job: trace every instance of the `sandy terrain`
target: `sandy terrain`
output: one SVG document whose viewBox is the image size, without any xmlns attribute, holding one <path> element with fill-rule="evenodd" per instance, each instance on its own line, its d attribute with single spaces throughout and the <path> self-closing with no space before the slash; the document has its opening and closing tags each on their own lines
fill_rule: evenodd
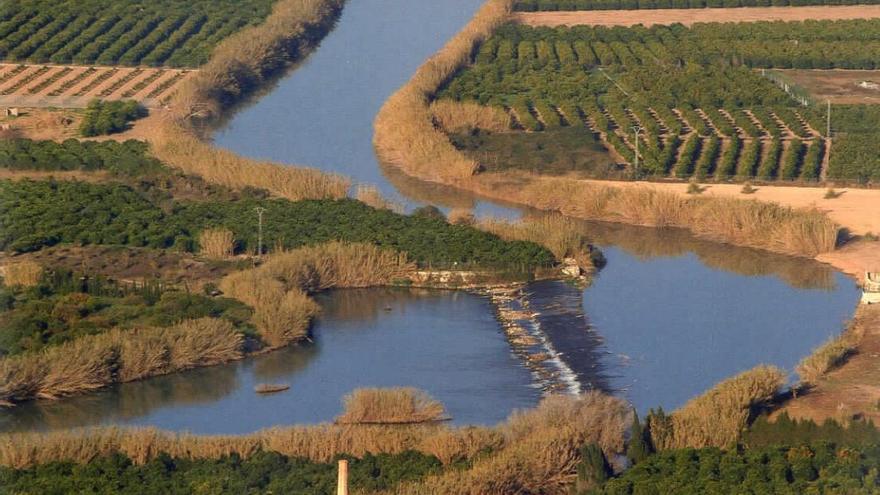
<svg viewBox="0 0 880 495">
<path fill-rule="evenodd" d="M 776 71 L 807 92 L 816 99 L 822 101 L 829 100 L 835 104 L 875 104 L 880 103 L 880 88 L 875 89 L 860 87 L 859 83 L 866 82 L 880 83 L 880 70 L 845 70 L 839 69 L 825 70 L 778 69 Z"/>
<path fill-rule="evenodd" d="M 794 207 L 815 207 L 827 213 L 834 221 L 847 228 L 853 233 L 861 235 L 870 232 L 880 235 L 880 189 L 869 189 L 841 188 L 835 190 L 844 194 L 834 199 L 823 199 L 827 189 L 816 187 L 756 186 L 757 192 L 746 196 L 740 192 L 743 186 L 739 184 L 721 184 L 705 183 L 703 196 L 722 196 L 773 202 Z M 688 183 L 662 183 L 602 181 L 595 180 L 596 185 L 613 185 L 619 187 L 650 187 L 684 194 L 688 187 Z"/>
<path fill-rule="evenodd" d="M 864 334 L 855 354 L 842 367 L 827 374 L 814 389 L 787 404 L 783 409 L 796 418 L 809 418 L 820 422 L 827 418 L 843 420 L 859 415 L 869 418 L 877 422 L 880 418 L 880 359 L 880 305 L 859 307 L 854 322 Z"/>
<path fill-rule="evenodd" d="M 668 24 L 680 23 L 687 25 L 704 22 L 794 21 L 811 19 L 822 20 L 833 20 L 875 18 L 880 18 L 880 5 L 859 5 L 857 6 L 814 6 L 792 7 L 761 7 L 682 9 L 630 10 L 623 10 L 517 13 L 513 15 L 515 21 L 534 26 L 589 25 L 618 26 Z"/>
</svg>

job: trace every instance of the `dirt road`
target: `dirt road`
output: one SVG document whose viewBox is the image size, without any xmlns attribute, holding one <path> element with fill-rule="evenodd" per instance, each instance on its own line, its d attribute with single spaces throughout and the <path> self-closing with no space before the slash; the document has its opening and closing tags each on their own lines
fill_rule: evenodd
<svg viewBox="0 0 880 495">
<path fill-rule="evenodd" d="M 592 25 L 615 26 L 670 24 L 680 23 L 686 25 L 709 22 L 797 21 L 810 19 L 821 20 L 870 19 L 880 18 L 880 5 L 855 5 L 851 6 L 759 7 L 686 9 L 618 10 L 577 11 L 559 12 L 523 12 L 512 15 L 515 21 L 534 26 Z"/>
</svg>

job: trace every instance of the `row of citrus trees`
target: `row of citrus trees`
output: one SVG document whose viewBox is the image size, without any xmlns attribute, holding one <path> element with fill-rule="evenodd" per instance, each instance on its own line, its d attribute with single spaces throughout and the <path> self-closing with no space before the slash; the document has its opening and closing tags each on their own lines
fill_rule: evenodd
<svg viewBox="0 0 880 495">
<path fill-rule="evenodd" d="M 113 65 L 181 66 L 192 67 L 205 63 L 216 44 L 246 25 L 261 22 L 269 13 L 272 3 L 268 0 L 248 0 L 244 2 L 202 0 L 183 3 L 166 0 L 145 4 L 128 0 L 121 2 L 102 0 L 48 2 L 44 0 L 26 0 L 7 4 L 0 13 L 0 58 L 15 61 Z"/>
<path fill-rule="evenodd" d="M 642 172 L 653 175 L 706 176 L 771 179 L 775 178 L 813 180 L 820 176 L 818 165 L 823 161 L 828 143 L 812 145 L 825 131 L 825 111 L 813 105 L 805 107 L 751 67 L 718 62 L 726 59 L 713 50 L 719 46 L 736 46 L 738 33 L 727 25 L 701 25 L 692 29 L 681 26 L 646 28 L 534 28 L 510 24 L 501 27 L 477 49 L 473 63 L 442 88 L 438 97 L 509 108 L 520 127 L 534 132 L 585 119 L 597 132 L 607 133 L 606 140 L 623 159 L 634 161 L 633 126 L 642 126 L 645 137 Z M 864 111 L 855 106 L 835 108 L 834 143 L 844 151 L 840 157 L 831 152 L 830 178 L 864 181 L 875 180 L 880 173 L 872 160 L 857 159 L 859 155 L 870 156 L 870 140 L 855 134 L 874 134 L 874 130 L 853 125 Z M 846 43 L 873 39 L 880 24 L 870 21 L 783 23 L 785 35 L 813 39 L 842 38 Z M 783 41 L 772 36 L 773 23 L 749 27 L 745 33 L 770 47 Z M 688 153 L 678 153 L 681 138 Z M 683 138 L 692 132 L 702 137 Z M 856 59 L 843 57 L 843 64 Z M 722 141 L 717 147 L 713 135 Z"/>
<path fill-rule="evenodd" d="M 514 8 L 519 11 L 529 12 L 542 11 L 606 10 L 666 9 L 727 8 L 750 7 L 785 6 L 831 5 L 875 4 L 877 0 L 516 0 Z"/>
</svg>

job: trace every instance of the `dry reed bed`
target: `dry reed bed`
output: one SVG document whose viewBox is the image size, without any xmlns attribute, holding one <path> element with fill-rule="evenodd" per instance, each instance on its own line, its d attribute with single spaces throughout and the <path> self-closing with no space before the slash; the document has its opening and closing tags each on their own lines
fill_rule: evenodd
<svg viewBox="0 0 880 495">
<path fill-rule="evenodd" d="M 802 383 L 809 384 L 815 384 L 830 371 L 842 365 L 856 350 L 866 331 L 866 326 L 861 317 L 862 312 L 857 308 L 855 318 L 841 334 L 831 338 L 814 350 L 812 354 L 806 357 L 797 365 L 796 370 Z"/>
<path fill-rule="evenodd" d="M 227 320 L 205 318 L 186 321 L 170 327 L 123 330 L 115 329 L 103 334 L 83 337 L 68 343 L 50 347 L 42 351 L 0 359 L 0 405 L 10 406 L 23 401 L 35 399 L 54 399 L 93 391 L 117 382 L 126 382 L 201 366 L 208 366 L 242 358 L 243 338 Z"/>
<path fill-rule="evenodd" d="M 326 174 L 316 169 L 248 159 L 226 150 L 220 150 L 201 140 L 195 129 L 201 124 L 212 122 L 220 116 L 223 110 L 257 90 L 274 76 L 307 53 L 311 46 L 331 28 L 342 7 L 343 0 L 279 0 L 264 23 L 245 29 L 226 39 L 215 49 L 209 62 L 194 76 L 185 81 L 169 102 L 170 111 L 156 127 L 150 140 L 154 154 L 161 160 L 188 173 L 199 175 L 210 182 L 233 188 L 255 187 L 267 190 L 272 194 L 292 200 L 308 199 L 341 198 L 347 195 L 350 185 L 349 179 L 336 174 Z"/>
<path fill-rule="evenodd" d="M 386 285 L 404 279 L 415 270 L 415 265 L 409 262 L 404 254 L 363 243 L 330 242 L 325 244 L 272 254 L 266 262 L 256 268 L 230 274 L 221 281 L 220 288 L 227 296 L 237 299 L 254 308 L 252 320 L 263 338 L 270 347 L 279 347 L 307 337 L 309 323 L 319 310 L 318 306 L 307 294 L 333 288 L 353 288 Z"/>
<path fill-rule="evenodd" d="M 233 232 L 225 228 L 215 228 L 213 229 L 207 229 L 200 233 L 199 238 L 200 254 L 206 257 L 216 259 L 227 259 L 233 256 L 235 241 Z"/>
<path fill-rule="evenodd" d="M 37 285 L 41 280 L 43 273 L 43 268 L 35 262 L 28 260 L 8 264 L 2 267 L 2 273 L 3 283 L 8 286 L 32 287 Z"/>
<path fill-rule="evenodd" d="M 344 412 L 334 420 L 338 424 L 411 424 L 441 421 L 448 419 L 444 406 L 423 391 L 408 387 L 396 388 L 363 388 L 357 389 L 343 398 Z"/>
<path fill-rule="evenodd" d="M 465 470 L 451 470 L 441 475 L 401 487 L 399 493 L 563 493 L 574 478 L 576 465 L 580 460 L 578 450 L 584 443 L 597 443 L 609 455 L 622 452 L 624 435 L 632 420 L 632 412 L 623 400 L 594 392 L 578 397 L 556 396 L 546 398 L 534 409 L 515 413 L 504 423 L 492 428 L 474 427 L 457 428 L 435 424 L 425 425 L 327 425 L 274 428 L 243 436 L 199 436 L 164 432 L 153 429 L 102 428 L 41 433 L 8 434 L 0 436 L 0 465 L 16 468 L 24 468 L 55 461 L 88 462 L 97 457 L 119 452 L 142 464 L 164 452 L 176 458 L 196 459 L 207 458 L 213 459 L 234 453 L 247 457 L 263 449 L 294 457 L 303 457 L 319 462 L 331 462 L 337 454 L 396 453 L 413 450 L 436 456 L 446 464 L 462 460 L 474 460 L 473 468 Z"/>
<path fill-rule="evenodd" d="M 720 241 L 790 254 L 812 257 L 819 253 L 833 250 L 837 244 L 840 228 L 819 211 L 797 210 L 773 204 L 734 199 L 688 198 L 647 188 L 618 188 L 594 185 L 568 178 L 550 178 L 526 174 L 495 174 L 477 175 L 479 164 L 455 149 L 440 125 L 499 125 L 491 116 L 483 115 L 467 105 L 459 107 L 445 103 L 432 101 L 438 89 L 468 63 L 475 47 L 492 34 L 495 28 L 507 20 L 511 9 L 511 0 L 488 0 L 468 25 L 416 71 L 413 77 L 386 102 L 375 120 L 374 143 L 381 157 L 412 176 L 472 190 L 488 197 L 502 199 L 583 218 L 655 226 L 674 226 L 688 229 L 697 235 Z"/>
<path fill-rule="evenodd" d="M 670 415 L 661 417 L 654 415 L 648 417 L 648 426 L 654 446 L 659 449 L 716 447 L 727 448 L 734 444 L 755 414 L 755 409 L 761 406 L 778 394 L 786 382 L 786 374 L 774 366 L 759 366 L 758 367 L 722 381 L 704 394 L 693 399 Z"/>
<path fill-rule="evenodd" d="M 533 242 L 541 245 L 551 251 L 557 260 L 563 260 L 567 258 L 574 258 L 580 267 L 589 270 L 595 269 L 591 255 L 593 249 L 577 220 L 558 214 L 549 214 L 534 218 L 525 218 L 517 222 L 495 219 L 484 219 L 477 222 L 477 228 L 494 234 L 506 240 L 520 240 Z"/>
</svg>

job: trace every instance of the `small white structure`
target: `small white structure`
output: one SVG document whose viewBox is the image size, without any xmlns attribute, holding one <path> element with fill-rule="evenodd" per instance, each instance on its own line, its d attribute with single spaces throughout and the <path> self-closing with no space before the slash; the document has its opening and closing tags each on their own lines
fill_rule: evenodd
<svg viewBox="0 0 880 495">
<path fill-rule="evenodd" d="M 20 115 L 20 112 L 18 108 L 12 107 L 10 107 L 5 109 L 5 116 L 9 117 L 12 116 L 16 117 Z"/>
<path fill-rule="evenodd" d="M 867 272 L 866 270 L 863 292 L 861 300 L 862 304 L 880 304 L 880 272 Z"/>
<path fill-rule="evenodd" d="M 858 83 L 857 85 L 861 88 L 865 89 L 876 90 L 880 89 L 880 84 L 870 81 L 865 80 Z"/>
</svg>

